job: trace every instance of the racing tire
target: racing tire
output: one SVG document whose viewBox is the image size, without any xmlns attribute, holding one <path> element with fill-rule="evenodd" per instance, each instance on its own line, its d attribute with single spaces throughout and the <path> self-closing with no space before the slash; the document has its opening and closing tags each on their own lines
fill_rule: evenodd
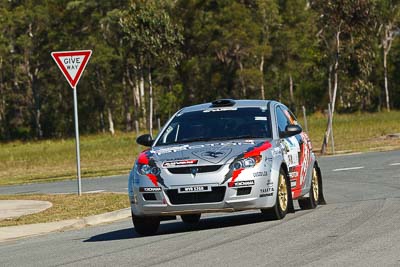
<svg viewBox="0 0 400 267">
<path fill-rule="evenodd" d="M 321 193 L 320 179 L 318 173 L 317 169 L 314 165 L 312 176 L 311 184 L 309 193 L 309 197 L 300 199 L 298 199 L 298 201 L 300 208 L 304 210 L 311 209 L 315 209 L 318 205 L 320 199 Z"/>
<path fill-rule="evenodd" d="M 183 214 L 185 215 L 181 215 L 181 218 L 184 223 L 189 224 L 195 224 L 199 222 L 200 220 L 201 214 Z"/>
<path fill-rule="evenodd" d="M 141 217 L 132 215 L 132 219 L 135 230 L 138 234 L 145 236 L 151 235 L 155 234 L 158 230 L 160 223 L 160 218 L 158 217 Z"/>
<path fill-rule="evenodd" d="M 276 198 L 276 203 L 274 207 L 269 209 L 261 209 L 261 212 L 268 218 L 275 220 L 280 220 L 284 218 L 288 212 L 290 208 L 292 202 L 291 195 L 291 189 L 290 185 L 289 180 L 285 171 L 281 168 L 279 174 L 279 175 Z"/>
</svg>

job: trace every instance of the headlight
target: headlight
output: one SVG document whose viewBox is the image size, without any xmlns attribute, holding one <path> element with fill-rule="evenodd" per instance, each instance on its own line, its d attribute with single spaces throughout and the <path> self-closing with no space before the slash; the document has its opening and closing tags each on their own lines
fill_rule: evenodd
<svg viewBox="0 0 400 267">
<path fill-rule="evenodd" d="M 160 174 L 161 171 L 160 170 L 158 167 L 154 166 L 153 167 L 146 164 L 139 164 L 138 168 L 138 172 L 139 174 L 144 175 L 152 174 L 156 176 Z"/>
<path fill-rule="evenodd" d="M 240 159 L 235 162 L 234 162 L 233 166 L 234 170 L 250 168 L 255 166 L 255 165 L 261 161 L 261 156 L 255 156 L 251 157 L 245 158 Z"/>
</svg>

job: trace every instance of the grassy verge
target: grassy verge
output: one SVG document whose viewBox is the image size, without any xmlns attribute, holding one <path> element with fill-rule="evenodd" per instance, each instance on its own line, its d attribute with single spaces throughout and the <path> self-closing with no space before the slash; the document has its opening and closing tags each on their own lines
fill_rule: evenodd
<svg viewBox="0 0 400 267">
<path fill-rule="evenodd" d="M 51 222 L 69 219 L 74 219 L 103 213 L 129 207 L 129 201 L 127 195 L 123 194 L 105 193 L 99 193 L 97 194 L 85 194 L 80 197 L 77 195 L 67 195 L 63 194 L 53 195 L 0 195 L 0 200 L 41 200 L 53 203 L 52 207 L 42 212 L 23 216 L 18 218 L 5 220 L 0 221 L 0 227 L 11 226 L 26 224 Z"/>
<path fill-rule="evenodd" d="M 75 141 L 72 137 L 71 139 L 50 140 L 31 142 L 15 142 L 0 144 L 0 185 L 6 185 L 39 182 L 45 182 L 69 179 L 76 177 Z M 81 137 L 81 163 L 82 177 L 91 177 L 120 174 L 127 174 L 132 166 L 136 156 L 141 148 L 135 142 L 135 135 L 131 133 L 117 133 L 114 137 L 106 134 L 101 134 Z"/>
<path fill-rule="evenodd" d="M 367 151 L 383 151 L 387 150 L 400 149 L 400 138 L 390 138 L 388 134 L 400 133 L 400 111 L 392 111 L 394 112 L 345 114 L 341 115 L 335 114 L 333 121 L 335 145 L 335 149 L 336 153 L 364 152 Z M 308 121 L 309 135 L 313 143 L 314 151 L 318 152 L 321 148 L 323 138 L 327 123 L 327 117 L 321 114 L 315 114 L 307 118 Z M 329 143 L 327 152 L 332 153 L 331 144 Z M 304 119 L 299 116 L 300 123 Z"/>
<path fill-rule="evenodd" d="M 75 178 L 76 172 L 74 138 L 63 140 L 49 140 L 33 142 L 15 142 L 0 144 L 0 186 L 5 185 L 62 180 Z M 400 133 L 400 111 L 377 113 L 365 113 L 345 115 L 334 114 L 334 131 L 336 152 L 352 152 L 381 150 L 400 149 L 400 138 L 388 138 L 387 134 Z M 81 164 L 83 177 L 90 177 L 120 174 L 127 174 L 132 166 L 137 155 L 142 148 L 135 144 L 135 135 L 131 133 L 118 133 L 113 137 L 107 134 L 101 134 L 81 137 Z M 320 150 L 327 120 L 323 114 L 315 114 L 308 117 L 309 134 L 313 143 L 315 152 Z M 302 117 L 299 113 L 299 120 L 303 121 Z M 327 153 L 331 153 L 330 144 Z"/>
</svg>

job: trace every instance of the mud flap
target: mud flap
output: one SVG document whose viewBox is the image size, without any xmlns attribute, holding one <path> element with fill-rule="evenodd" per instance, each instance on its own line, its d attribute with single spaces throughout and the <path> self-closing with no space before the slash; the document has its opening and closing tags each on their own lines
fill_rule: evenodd
<svg viewBox="0 0 400 267">
<path fill-rule="evenodd" d="M 289 188 L 290 193 L 288 195 L 288 211 L 286 212 L 291 213 L 295 213 L 294 205 L 293 200 L 291 187 L 290 180 L 288 178 L 287 172 L 286 174 L 286 180 L 287 188 Z M 284 171 L 286 172 L 286 170 Z"/>
<path fill-rule="evenodd" d="M 318 178 L 319 188 L 320 186 L 318 201 L 318 205 L 325 205 L 327 204 L 324 197 L 323 191 L 322 176 L 321 171 L 317 163 L 316 162 L 316 167 Z"/>
</svg>

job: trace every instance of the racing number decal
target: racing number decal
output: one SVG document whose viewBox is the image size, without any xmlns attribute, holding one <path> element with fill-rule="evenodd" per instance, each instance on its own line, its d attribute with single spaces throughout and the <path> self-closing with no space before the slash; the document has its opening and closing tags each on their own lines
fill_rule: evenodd
<svg viewBox="0 0 400 267">
<path fill-rule="evenodd" d="M 300 136 L 302 140 L 300 155 L 300 164 L 302 165 L 299 165 L 300 179 L 300 183 L 301 187 L 304 185 L 307 172 L 308 168 L 310 164 L 310 154 L 309 141 L 308 137 L 305 133 L 301 133 Z"/>
<path fill-rule="evenodd" d="M 291 185 L 293 193 L 293 197 L 297 197 L 301 193 L 301 189 L 304 185 L 308 169 L 310 164 L 311 158 L 311 151 L 312 147 L 308 137 L 306 133 L 302 132 L 294 137 L 286 138 L 283 143 L 286 149 L 285 158 L 289 168 L 289 176 L 291 181 Z M 287 110 L 282 110 L 288 120 L 292 125 L 298 125 L 297 121 L 293 118 Z"/>
</svg>

